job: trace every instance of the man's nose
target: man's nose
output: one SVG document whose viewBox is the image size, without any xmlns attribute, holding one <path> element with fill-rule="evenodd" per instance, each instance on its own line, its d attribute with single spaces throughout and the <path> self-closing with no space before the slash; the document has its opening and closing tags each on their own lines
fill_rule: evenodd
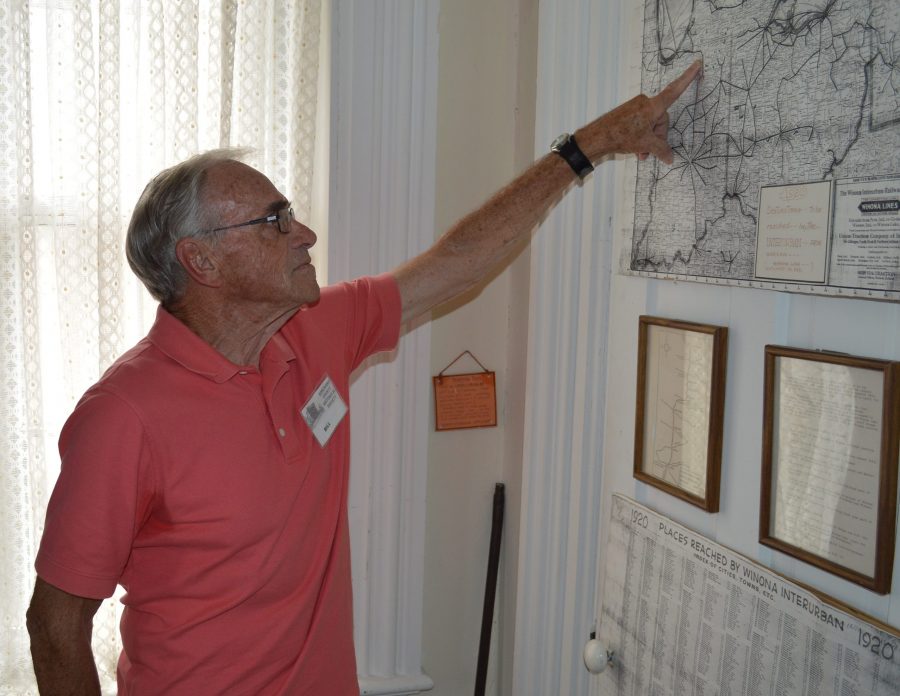
<svg viewBox="0 0 900 696">
<path fill-rule="evenodd" d="M 317 236 L 309 227 L 297 220 L 293 220 L 291 232 L 292 234 L 297 233 L 295 236 L 295 243 L 308 248 L 313 246 L 317 240 Z"/>
</svg>

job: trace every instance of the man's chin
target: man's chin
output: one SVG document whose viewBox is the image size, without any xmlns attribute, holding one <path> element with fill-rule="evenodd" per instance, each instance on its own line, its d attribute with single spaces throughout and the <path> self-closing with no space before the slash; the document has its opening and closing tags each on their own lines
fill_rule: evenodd
<svg viewBox="0 0 900 696">
<path fill-rule="evenodd" d="M 303 304 L 306 305 L 312 305 L 316 303 L 320 299 L 321 293 L 321 289 L 316 281 L 313 286 L 308 291 L 304 293 L 305 298 Z"/>
</svg>

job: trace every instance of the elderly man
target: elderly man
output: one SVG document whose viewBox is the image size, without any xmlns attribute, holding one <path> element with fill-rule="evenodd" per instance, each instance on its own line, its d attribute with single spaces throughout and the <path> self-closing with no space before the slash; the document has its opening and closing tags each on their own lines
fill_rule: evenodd
<svg viewBox="0 0 900 696">
<path fill-rule="evenodd" d="M 149 335 L 121 357 L 83 397 L 60 434 L 61 474 L 52 497 L 36 566 L 38 577 L 28 616 L 35 670 L 42 694 L 99 694 L 98 678 L 90 647 L 92 616 L 119 583 L 126 589 L 118 679 L 121 694 L 267 694 L 343 696 L 358 694 L 352 634 L 352 601 L 346 501 L 349 469 L 348 376 L 368 355 L 394 346 L 402 324 L 465 290 L 500 263 L 574 181 L 590 172 L 593 162 L 613 153 L 651 154 L 671 163 L 667 110 L 701 69 L 697 62 L 655 98 L 639 96 L 555 143 L 548 153 L 476 211 L 456 223 L 433 247 L 387 274 L 320 289 L 308 253 L 316 234 L 294 218 L 289 202 L 266 177 L 223 150 L 200 155 L 161 173 L 148 184 L 133 214 L 126 241 L 129 264 L 161 304 Z"/>
</svg>

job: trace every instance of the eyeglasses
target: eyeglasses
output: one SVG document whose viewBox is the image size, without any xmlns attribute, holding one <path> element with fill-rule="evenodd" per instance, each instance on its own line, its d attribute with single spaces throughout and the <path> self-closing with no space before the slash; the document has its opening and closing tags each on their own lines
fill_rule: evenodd
<svg viewBox="0 0 900 696">
<path fill-rule="evenodd" d="M 281 234 L 286 235 L 290 233 L 292 224 L 295 219 L 292 207 L 286 207 L 273 214 L 263 217 L 240 223 L 217 228 L 206 231 L 212 233 L 230 229 L 267 223 L 276 223 L 278 229 Z"/>
</svg>

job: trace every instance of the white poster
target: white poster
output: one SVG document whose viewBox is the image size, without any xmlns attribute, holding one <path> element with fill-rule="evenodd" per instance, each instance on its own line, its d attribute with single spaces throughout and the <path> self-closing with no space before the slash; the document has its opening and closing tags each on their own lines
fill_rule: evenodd
<svg viewBox="0 0 900 696">
<path fill-rule="evenodd" d="M 827 603 L 790 581 L 625 497 L 614 494 L 605 562 L 605 586 L 598 636 L 614 654 L 613 665 L 598 676 L 602 696 L 773 696 L 897 696 L 900 692 L 900 639 L 896 631 L 887 631 Z"/>
</svg>

